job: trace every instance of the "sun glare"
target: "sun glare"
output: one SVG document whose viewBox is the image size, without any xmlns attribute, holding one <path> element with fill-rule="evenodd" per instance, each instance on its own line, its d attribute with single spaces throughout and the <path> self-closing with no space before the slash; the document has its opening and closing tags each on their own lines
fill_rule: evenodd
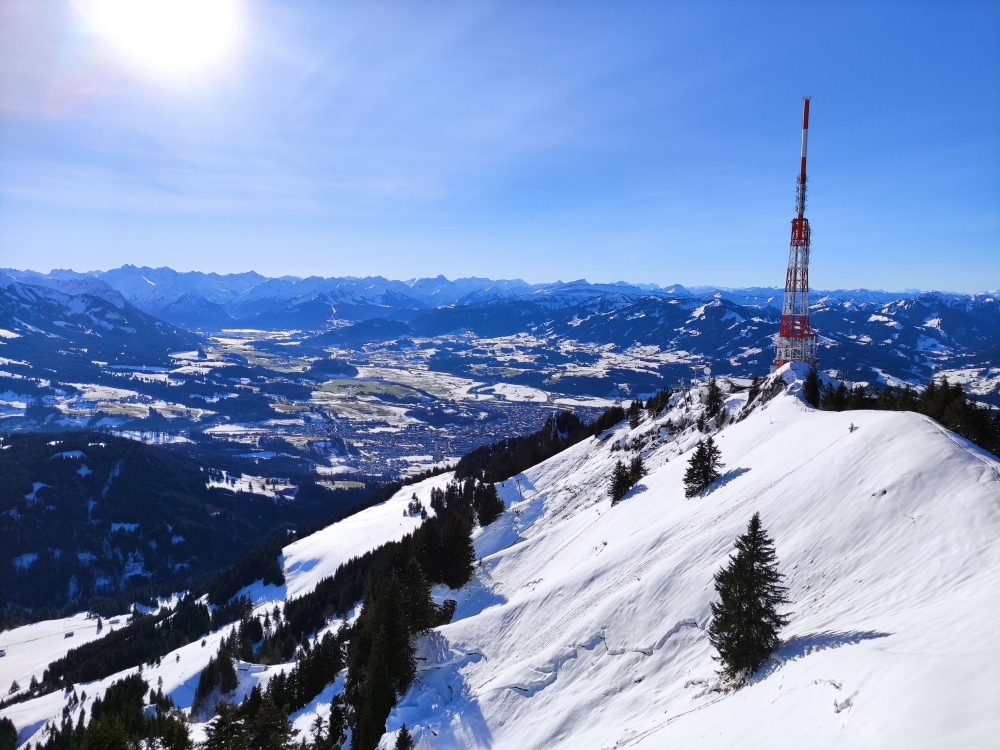
<svg viewBox="0 0 1000 750">
<path fill-rule="evenodd" d="M 132 66 L 144 73 L 168 81 L 183 82 L 220 64 L 233 50 L 241 32 L 242 16 L 239 0 L 82 0 L 78 4 L 90 26 L 102 37 Z"/>
</svg>

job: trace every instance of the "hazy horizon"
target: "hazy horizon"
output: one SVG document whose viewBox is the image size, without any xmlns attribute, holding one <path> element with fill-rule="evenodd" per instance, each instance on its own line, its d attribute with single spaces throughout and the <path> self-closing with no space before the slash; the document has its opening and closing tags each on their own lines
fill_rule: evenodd
<svg viewBox="0 0 1000 750">
<path fill-rule="evenodd" d="M 464 280 L 484 280 L 496 282 L 521 282 L 530 286 L 540 286 L 576 283 L 611 286 L 624 285 L 640 288 L 654 288 L 662 290 L 679 287 L 692 291 L 714 290 L 723 291 L 739 291 L 755 289 L 764 289 L 782 292 L 784 287 L 773 285 L 751 285 L 741 286 L 706 284 L 691 284 L 679 282 L 665 283 L 621 279 L 609 280 L 578 278 L 551 279 L 532 281 L 521 277 L 449 276 L 443 273 L 422 275 L 405 278 L 388 276 L 382 274 L 352 275 L 347 274 L 322 276 L 317 274 L 306 276 L 287 274 L 276 276 L 261 273 L 253 269 L 229 272 L 204 271 L 195 269 L 180 270 L 168 265 L 158 266 L 140 266 L 135 264 L 125 263 L 120 266 L 82 271 L 70 268 L 53 268 L 48 271 L 25 268 L 4 267 L 0 270 L 49 276 L 62 272 L 96 277 L 101 274 L 129 266 L 139 269 L 170 270 L 180 275 L 189 274 L 199 274 L 222 277 L 235 275 L 254 274 L 266 279 L 296 279 L 301 280 L 309 278 L 338 279 L 352 279 L 381 278 L 392 282 L 409 283 L 421 280 L 442 278 L 452 283 Z M 943 288 L 915 288 L 892 289 L 859 286 L 855 287 L 838 287 L 812 288 L 811 293 L 854 291 L 864 291 L 891 294 L 937 293 L 969 295 L 998 293 L 996 289 L 982 289 L 970 292 Z"/>
<path fill-rule="evenodd" d="M 942 288 L 968 290 L 1000 287 L 1000 106 L 1000 66 L 1000 3 L 581 3 L 279 2 L 272 0 L 144 0 L 123 4 L 117 0 L 7 0 L 0 9 L 0 265 L 116 267 L 127 261 L 226 273 L 253 266 L 266 275 L 445 276 L 623 278 L 663 284 L 755 286 L 784 283 L 798 163 L 802 96 L 812 95 L 807 213 L 813 228 L 811 280 L 819 288 Z"/>
</svg>

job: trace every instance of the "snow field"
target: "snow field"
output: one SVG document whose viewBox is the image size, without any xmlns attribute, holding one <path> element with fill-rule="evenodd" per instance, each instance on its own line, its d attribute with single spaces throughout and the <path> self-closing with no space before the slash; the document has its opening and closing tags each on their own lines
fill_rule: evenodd
<svg viewBox="0 0 1000 750">
<path fill-rule="evenodd" d="M 434 513 L 430 505 L 430 493 L 433 487 L 444 487 L 454 476 L 452 471 L 404 487 L 388 501 L 364 510 L 283 548 L 283 568 L 286 579 L 286 598 L 294 598 L 311 592 L 322 579 L 332 576 L 340 565 L 390 541 L 396 541 L 413 532 L 421 523 L 420 517 L 405 516 L 403 512 L 415 493 L 430 515 Z"/>
<path fill-rule="evenodd" d="M 79 613 L 71 617 L 44 621 L 4 631 L 0 635 L 0 649 L 6 650 L 6 656 L 0 658 L 0 697 L 7 697 L 12 682 L 16 681 L 22 689 L 27 689 L 33 676 L 41 681 L 44 672 L 49 663 L 64 656 L 69 650 L 105 635 L 118 626 L 109 625 L 110 618 L 103 618 L 103 632 L 97 633 L 97 619 L 87 619 L 86 613 Z M 128 615 L 122 615 L 120 619 L 124 620 Z M 65 637 L 72 631 L 73 637 Z"/>
<path fill-rule="evenodd" d="M 622 454 L 595 440 L 576 446 L 519 476 L 521 490 L 504 487 L 509 513 L 476 541 L 484 560 L 473 583 L 461 592 L 456 619 L 421 642 L 421 676 L 389 718 L 393 733 L 404 721 L 424 748 L 664 747 L 691 743 L 699 747 L 992 747 L 1000 729 L 1000 641 L 996 604 L 1000 586 L 1000 491 L 996 460 L 916 414 L 877 412 L 829 413 L 813 411 L 792 396 L 784 395 L 717 436 L 727 473 L 705 496 L 685 499 L 682 481 L 687 456 L 663 464 L 656 453 L 670 452 L 670 444 L 653 449 L 646 462 L 653 472 L 613 510 L 605 493 L 611 466 Z M 719 693 L 706 630 L 715 593 L 712 576 L 727 560 L 753 512 L 758 511 L 775 544 L 789 590 L 791 619 L 781 651 L 753 684 L 734 694 Z"/>
</svg>

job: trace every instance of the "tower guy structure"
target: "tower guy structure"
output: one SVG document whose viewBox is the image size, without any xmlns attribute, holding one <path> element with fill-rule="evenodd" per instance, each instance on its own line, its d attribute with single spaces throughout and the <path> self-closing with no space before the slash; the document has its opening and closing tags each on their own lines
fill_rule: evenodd
<svg viewBox="0 0 1000 750">
<path fill-rule="evenodd" d="M 798 214 L 792 221 L 791 240 L 779 335 L 776 344 L 775 368 L 792 361 L 816 364 L 817 337 L 810 324 L 809 307 L 809 281 L 808 272 L 810 249 L 810 229 L 808 220 L 804 216 L 806 192 L 806 166 L 810 97 L 804 98 L 800 170 L 797 187 L 796 209 Z"/>
</svg>

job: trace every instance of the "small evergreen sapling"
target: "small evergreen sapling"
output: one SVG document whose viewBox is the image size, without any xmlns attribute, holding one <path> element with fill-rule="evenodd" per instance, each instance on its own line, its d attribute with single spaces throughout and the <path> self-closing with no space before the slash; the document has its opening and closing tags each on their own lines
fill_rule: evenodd
<svg viewBox="0 0 1000 750">
<path fill-rule="evenodd" d="M 777 613 L 777 607 L 788 602 L 785 596 L 787 589 L 780 584 L 784 576 L 777 570 L 777 558 L 773 543 L 762 526 L 759 513 L 755 513 L 748 524 L 747 531 L 735 541 L 736 554 L 722 570 L 715 574 L 715 585 L 721 601 L 711 603 L 713 618 L 709 628 L 709 640 L 718 653 L 717 659 L 721 664 L 720 673 L 732 688 L 739 688 L 766 663 L 779 644 L 778 631 L 787 624 L 788 617 Z"/>
<path fill-rule="evenodd" d="M 710 436 L 704 441 L 700 442 L 691 456 L 684 478 L 686 497 L 692 497 L 701 493 L 720 476 L 719 469 L 725 465 L 720 462 L 721 453 Z"/>
</svg>

